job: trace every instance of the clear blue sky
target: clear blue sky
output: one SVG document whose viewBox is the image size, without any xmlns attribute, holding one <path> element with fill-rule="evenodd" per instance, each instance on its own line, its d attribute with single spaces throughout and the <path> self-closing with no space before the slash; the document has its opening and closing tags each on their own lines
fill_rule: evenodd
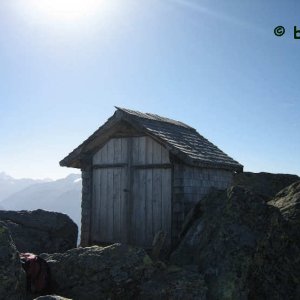
<svg viewBox="0 0 300 300">
<path fill-rule="evenodd" d="M 49 178 L 63 177 L 75 169 L 60 168 L 58 162 L 106 121 L 114 112 L 114 105 L 162 115 L 182 121 L 194 127 L 203 135 L 245 166 L 245 170 L 300 174 L 300 40 L 293 39 L 293 26 L 300 28 L 300 1 L 245 1 L 139 0 L 72 0 L 52 0 L 53 5 L 47 0 L 10 0 L 0 3 L 0 169 L 16 177 Z M 283 37 L 274 36 L 273 29 L 281 24 L 287 29 Z"/>
</svg>

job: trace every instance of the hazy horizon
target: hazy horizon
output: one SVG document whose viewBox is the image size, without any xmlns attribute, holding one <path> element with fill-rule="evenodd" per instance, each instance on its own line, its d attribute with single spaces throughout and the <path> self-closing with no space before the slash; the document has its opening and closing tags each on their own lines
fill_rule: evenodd
<svg viewBox="0 0 300 300">
<path fill-rule="evenodd" d="M 27 176 L 23 177 L 16 177 L 7 172 L 3 170 L 0 170 L 0 178 L 2 174 L 4 174 L 8 176 L 18 180 L 25 179 L 29 179 L 45 181 L 55 181 L 61 179 L 63 179 L 71 175 L 80 175 L 81 173 L 81 171 L 77 172 L 69 172 L 68 174 L 61 176 L 63 177 L 52 178 L 48 177 L 40 178 L 35 178 Z M 72 171 L 72 169 L 69 170 Z"/>
</svg>

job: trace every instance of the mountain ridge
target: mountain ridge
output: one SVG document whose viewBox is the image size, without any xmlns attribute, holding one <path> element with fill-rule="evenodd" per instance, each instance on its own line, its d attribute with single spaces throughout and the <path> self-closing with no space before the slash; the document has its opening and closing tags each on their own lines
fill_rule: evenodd
<svg viewBox="0 0 300 300">
<path fill-rule="evenodd" d="M 0 172 L 0 209 L 9 210 L 31 210 L 42 209 L 50 211 L 62 212 L 70 216 L 76 224 L 80 227 L 81 209 L 80 205 L 81 199 L 81 175 L 72 173 L 64 178 L 49 181 L 29 179 L 16 179 L 4 172 Z M 10 185 L 14 188 L 9 189 Z M 1 186 L 5 187 L 1 190 Z"/>
</svg>

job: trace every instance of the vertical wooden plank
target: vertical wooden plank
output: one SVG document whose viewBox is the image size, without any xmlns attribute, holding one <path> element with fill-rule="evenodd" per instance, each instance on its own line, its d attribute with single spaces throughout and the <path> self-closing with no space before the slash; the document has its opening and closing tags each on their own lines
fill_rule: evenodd
<svg viewBox="0 0 300 300">
<path fill-rule="evenodd" d="M 161 156 L 161 147 L 157 142 L 153 141 L 153 152 L 152 154 L 153 164 L 158 164 L 162 163 Z"/>
<path fill-rule="evenodd" d="M 119 196 L 118 194 L 119 200 L 118 214 L 119 216 L 118 221 L 119 237 L 119 241 L 122 242 L 123 242 L 122 235 L 123 217 L 123 209 L 122 211 L 124 200 L 124 187 L 125 189 L 123 182 L 124 172 L 124 168 L 120 168 L 119 171 Z"/>
<path fill-rule="evenodd" d="M 119 222 L 120 230 L 119 228 L 120 236 L 120 240 L 123 244 L 128 242 L 128 226 L 131 224 L 128 224 L 127 219 L 128 207 L 127 207 L 129 199 L 129 187 L 128 185 L 129 181 L 128 177 L 129 169 L 127 166 L 126 168 L 122 168 L 120 171 L 120 179 L 119 210 Z M 129 146 L 128 139 L 130 138 L 120 138 L 120 162 L 124 163 L 128 163 L 128 144 Z"/>
<path fill-rule="evenodd" d="M 121 241 L 124 243 L 128 243 L 128 228 L 130 228 L 130 225 L 127 219 L 128 211 L 129 192 L 128 185 L 128 176 L 129 168 L 122 168 L 122 177 L 121 182 L 122 180 L 121 197 L 121 218 L 120 223 L 121 221 Z"/>
<path fill-rule="evenodd" d="M 131 150 L 128 154 L 129 160 L 128 168 L 130 173 L 130 182 L 129 186 L 131 187 L 130 190 L 129 205 L 128 209 L 129 213 L 128 212 L 128 217 L 130 221 L 129 235 L 130 243 L 133 244 L 137 244 L 137 240 L 138 236 L 137 229 L 138 224 L 137 222 L 138 208 L 139 186 L 139 175 L 137 171 L 132 168 L 132 164 L 139 164 L 139 137 L 131 137 Z"/>
<path fill-rule="evenodd" d="M 152 169 L 147 169 L 146 171 L 145 169 L 146 175 L 145 197 L 145 207 L 146 205 L 145 212 L 145 244 L 150 247 L 152 243 L 154 234 L 153 229 L 153 195 L 153 173 Z M 148 164 L 152 164 L 153 162 L 153 139 L 146 137 L 146 155 L 145 159 L 146 159 L 145 163 Z"/>
<path fill-rule="evenodd" d="M 113 173 L 113 169 L 108 167 L 107 171 L 107 175 L 106 194 L 106 230 L 105 235 L 106 233 L 106 238 L 105 242 L 109 242 L 108 243 L 113 241 L 114 223 L 114 209 L 113 196 L 114 188 Z M 114 159 L 114 140 L 112 139 L 111 138 L 107 144 L 107 158 L 106 163 L 111 164 L 113 163 Z"/>
<path fill-rule="evenodd" d="M 110 164 L 112 164 L 114 159 L 114 143 L 113 139 L 110 139 L 106 145 L 107 149 L 107 159 L 105 163 Z"/>
<path fill-rule="evenodd" d="M 100 189 L 100 172 L 99 170 L 95 170 L 95 174 L 94 181 L 96 185 L 96 189 L 95 190 L 96 194 L 95 201 L 95 207 L 93 208 L 95 215 L 95 240 L 97 240 L 99 239 L 100 229 L 100 212 L 101 208 Z"/>
<path fill-rule="evenodd" d="M 130 213 L 131 222 L 129 230 L 130 239 L 130 243 L 132 244 L 136 244 L 137 240 L 137 234 L 136 230 L 137 224 L 137 208 L 138 210 L 137 204 L 138 200 L 137 200 L 139 192 L 139 188 L 138 190 L 139 184 L 139 178 L 137 170 L 135 170 L 132 174 L 133 179 L 132 186 L 130 201 L 131 207 L 131 215 Z"/>
<path fill-rule="evenodd" d="M 170 163 L 169 155 L 169 151 L 164 147 L 160 145 L 161 149 L 161 163 Z"/>
<path fill-rule="evenodd" d="M 137 137 L 133 137 L 132 140 L 132 150 L 131 148 L 132 156 L 132 164 L 139 164 L 139 138 Z"/>
<path fill-rule="evenodd" d="M 121 144 L 121 138 L 115 138 L 114 141 L 114 158 L 113 162 L 116 163 L 121 163 L 122 161 Z"/>
<path fill-rule="evenodd" d="M 107 142 L 103 147 L 101 153 L 101 163 L 107 163 L 108 157 L 108 147 Z"/>
<path fill-rule="evenodd" d="M 120 239 L 120 182 L 121 178 L 120 175 L 121 172 L 121 168 L 115 168 L 111 171 L 113 171 L 113 196 L 112 200 L 113 210 L 113 241 L 119 241 Z"/>
<path fill-rule="evenodd" d="M 146 178 L 145 199 L 145 203 L 146 207 L 145 216 L 145 227 L 146 225 L 145 234 L 145 242 L 146 246 L 151 246 L 153 239 L 154 235 L 153 228 L 153 170 L 151 169 L 147 169 L 148 170 L 145 170 L 146 174 Z"/>
<path fill-rule="evenodd" d="M 145 239 L 145 181 L 144 183 L 145 177 L 145 170 L 135 169 L 133 173 L 133 195 L 132 200 L 133 200 L 132 223 L 132 230 L 131 234 L 132 238 L 132 244 L 144 245 Z"/>
<path fill-rule="evenodd" d="M 146 246 L 146 172 L 147 170 L 140 169 L 138 173 L 139 173 L 139 191 L 138 196 L 139 194 L 137 201 L 138 201 L 138 205 L 137 224 L 138 224 L 137 229 L 138 235 L 137 240 L 138 238 L 138 243 L 141 243 L 141 245 Z"/>
<path fill-rule="evenodd" d="M 107 219 L 106 215 L 107 207 L 107 187 L 106 189 L 107 183 L 107 170 L 105 169 L 99 169 L 100 175 L 100 223 L 100 229 L 99 227 L 100 232 L 99 237 L 100 235 L 100 241 L 105 243 L 106 239 Z"/>
<path fill-rule="evenodd" d="M 161 205 L 162 211 L 162 226 L 163 230 L 167 233 L 166 242 L 169 246 L 171 243 L 171 197 L 172 193 L 171 188 L 171 170 L 169 169 L 161 169 L 162 175 L 162 207 Z"/>
<path fill-rule="evenodd" d="M 123 163 L 127 163 L 128 159 L 128 138 L 121 138 L 121 162 Z"/>
<path fill-rule="evenodd" d="M 161 170 L 159 169 L 153 169 L 153 226 L 152 224 L 153 228 L 154 235 L 160 230 L 162 229 L 162 221 L 161 223 L 162 217 L 162 212 L 161 208 L 162 204 L 162 192 L 161 194 L 162 189 L 161 174 Z"/>
<path fill-rule="evenodd" d="M 152 164 L 153 162 L 153 153 L 154 149 L 153 146 L 155 142 L 152 138 L 147 137 L 146 142 L 146 164 Z"/>
<path fill-rule="evenodd" d="M 134 148 L 136 149 L 135 144 L 134 146 L 135 140 L 135 138 L 131 137 L 127 139 L 127 162 L 128 164 L 126 170 L 127 168 L 127 173 L 126 175 L 127 179 L 126 190 L 127 188 L 126 197 L 126 242 L 130 244 L 133 244 L 134 236 L 135 235 L 134 228 L 135 228 L 134 221 L 134 186 L 132 165 L 134 157 Z"/>
<path fill-rule="evenodd" d="M 107 208 L 106 212 L 107 216 L 107 228 L 106 226 L 107 241 L 105 242 L 111 242 L 113 241 L 113 237 L 114 215 L 113 194 L 114 189 L 113 174 L 113 168 L 108 168 L 107 171 L 107 200 L 106 198 Z"/>
<path fill-rule="evenodd" d="M 162 227 L 161 221 L 162 217 L 161 206 L 161 173 L 159 169 L 153 169 L 153 183 L 152 188 L 153 186 L 152 195 L 153 195 L 152 208 L 153 215 L 152 224 L 153 235 L 155 235 Z M 153 141 L 153 149 L 152 158 L 153 164 L 157 164 L 161 163 L 161 148 L 159 144 L 157 142 Z"/>
<path fill-rule="evenodd" d="M 146 163 L 146 137 L 144 136 L 142 137 L 138 137 L 139 143 L 138 149 L 139 155 L 138 154 L 139 158 L 139 159 L 138 163 L 141 164 L 141 165 Z"/>
<path fill-rule="evenodd" d="M 96 223 L 95 221 L 97 216 L 94 209 L 97 198 L 96 186 L 97 182 L 95 176 L 96 178 L 96 170 L 93 170 L 93 194 L 92 203 L 91 210 L 92 208 L 91 215 L 91 240 L 94 241 L 95 239 L 95 233 Z"/>
<path fill-rule="evenodd" d="M 91 236 L 92 240 L 97 240 L 98 221 L 99 219 L 97 213 L 99 196 L 98 191 L 99 193 L 99 186 L 98 188 L 99 183 L 97 179 L 97 170 L 94 170 L 93 173 L 93 190 L 92 209 L 92 225 Z"/>
</svg>

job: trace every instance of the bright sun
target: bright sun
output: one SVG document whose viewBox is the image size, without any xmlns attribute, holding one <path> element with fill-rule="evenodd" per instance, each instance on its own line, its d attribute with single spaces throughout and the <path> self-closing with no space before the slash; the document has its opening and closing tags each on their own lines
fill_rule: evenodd
<svg viewBox="0 0 300 300">
<path fill-rule="evenodd" d="M 33 10 L 44 15 L 44 16 L 48 18 L 52 18 L 69 21 L 73 21 L 76 20 L 94 15 L 103 3 L 103 0 L 30 0 L 31 4 Z"/>
</svg>

